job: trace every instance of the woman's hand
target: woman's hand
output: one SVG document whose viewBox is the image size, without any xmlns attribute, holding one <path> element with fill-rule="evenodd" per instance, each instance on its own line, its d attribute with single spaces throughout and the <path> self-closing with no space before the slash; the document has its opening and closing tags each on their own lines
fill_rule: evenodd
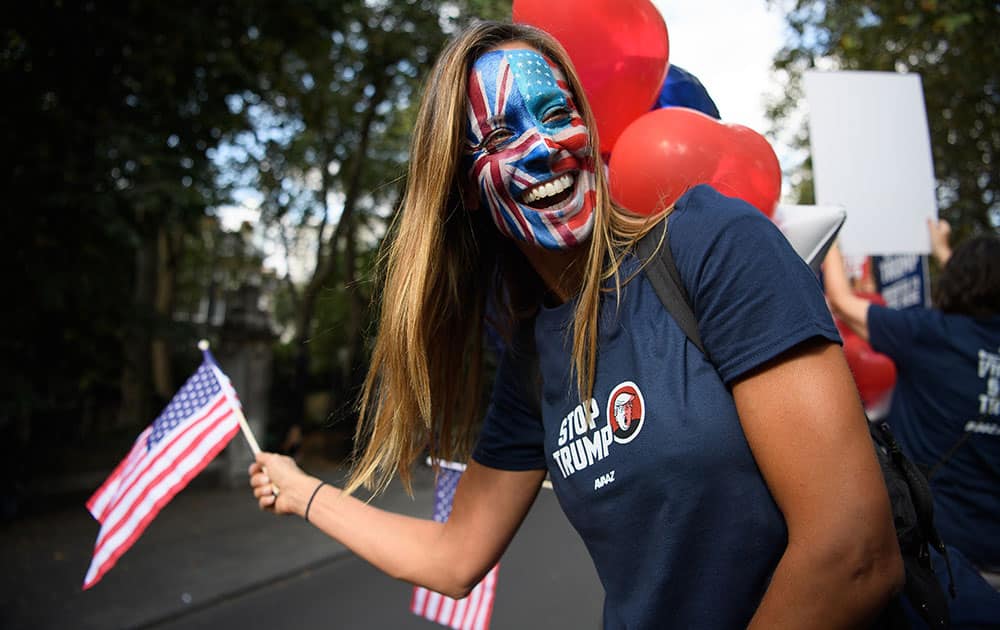
<svg viewBox="0 0 1000 630">
<path fill-rule="evenodd" d="M 256 460 L 248 470 L 250 485 L 261 509 L 278 514 L 302 514 L 309 494 L 319 480 L 304 473 L 290 457 L 263 452 L 258 454 Z"/>
<path fill-rule="evenodd" d="M 534 501 L 545 475 L 545 470 L 507 471 L 490 468 L 471 461 L 458 483 L 449 520 L 444 523 L 392 513 L 375 507 L 326 484 L 320 489 L 321 480 L 303 473 L 291 458 L 271 453 L 260 453 L 249 469 L 250 483 L 261 509 L 274 513 L 303 515 L 308 501 L 313 498 L 307 521 L 391 577 L 422 586 L 457 599 L 464 598 L 500 558 Z"/>
</svg>

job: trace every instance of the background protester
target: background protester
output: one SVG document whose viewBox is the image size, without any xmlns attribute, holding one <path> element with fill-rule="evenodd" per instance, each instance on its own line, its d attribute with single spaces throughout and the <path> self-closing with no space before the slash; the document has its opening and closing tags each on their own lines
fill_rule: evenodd
<svg viewBox="0 0 1000 630">
<path fill-rule="evenodd" d="M 832 247 L 824 268 L 824 283 L 832 312 L 879 352 L 889 355 L 897 368 L 897 379 L 887 420 L 905 453 L 928 472 L 934 496 L 936 526 L 946 543 L 958 550 L 951 554 L 958 582 L 967 560 L 996 585 L 1000 564 L 1000 420 L 1000 239 L 993 235 L 970 237 L 951 253 L 946 239 L 950 231 L 946 223 L 930 222 L 929 226 L 935 254 L 946 261 L 933 291 L 934 308 L 895 310 L 869 302 L 850 291 L 839 248 Z M 958 584 L 960 598 L 953 607 L 953 621 L 960 626 L 964 615 L 988 614 L 990 622 L 1000 623 L 1000 597 L 973 575 Z M 948 579 L 942 565 L 939 578 Z"/>
</svg>

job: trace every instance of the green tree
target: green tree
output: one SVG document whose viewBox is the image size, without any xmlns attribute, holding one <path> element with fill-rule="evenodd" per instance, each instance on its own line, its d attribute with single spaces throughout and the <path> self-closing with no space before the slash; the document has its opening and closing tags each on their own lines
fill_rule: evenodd
<svg viewBox="0 0 1000 630">
<path fill-rule="evenodd" d="M 913 72 L 921 75 L 929 124 L 941 215 L 952 223 L 959 239 L 971 233 L 1000 229 L 1000 120 L 997 115 L 1000 99 L 1000 4 L 978 0 L 893 0 L 876 2 L 869 0 L 798 0 L 791 2 L 773 0 L 769 3 L 786 10 L 789 39 L 775 57 L 773 68 L 787 89 L 769 105 L 769 116 L 778 130 L 788 123 L 803 95 L 801 80 L 804 71 L 818 66 L 827 69 Z M 812 184 L 809 161 L 794 180 L 801 202 L 812 202 Z M 808 136 L 804 128 L 791 129 L 792 143 L 800 148 L 808 147 Z"/>
<path fill-rule="evenodd" d="M 299 279 L 286 274 L 283 295 L 294 365 L 289 398 L 271 416 L 295 423 L 303 414 L 305 396 L 312 390 L 330 391 L 333 409 L 349 410 L 367 362 L 364 333 L 371 326 L 369 268 L 393 207 L 398 201 L 406 165 L 409 132 L 423 79 L 446 38 L 470 17 L 501 17 L 510 13 L 508 2 L 442 2 L 438 0 L 410 0 L 406 2 L 341 2 L 338 19 L 312 20 L 309 36 L 274 56 L 277 72 L 269 87 L 243 98 L 243 104 L 251 110 L 256 129 L 237 138 L 229 165 L 237 180 L 258 192 L 263 223 L 286 258 L 289 271 L 297 266 L 305 271 Z M 265 26 L 259 35 L 263 41 L 275 35 Z"/>
<path fill-rule="evenodd" d="M 13 307 L 3 310 L 0 340 L 5 366 L 0 393 L 0 437 L 13 479 L 24 479 L 28 461 L 40 470 L 60 459 L 53 446 L 77 447 L 90 432 L 117 433 L 129 442 L 173 391 L 185 370 L 173 369 L 171 355 L 189 356 L 194 314 L 240 276 L 261 276 L 262 247 L 272 255 L 284 243 L 309 249 L 306 283 L 287 282 L 275 305 L 287 315 L 297 357 L 296 390 L 301 394 L 317 373 L 309 343 L 320 348 L 323 387 L 346 391 L 363 361 L 369 294 L 365 281 L 376 244 L 398 197 L 410 121 L 422 78 L 449 33 L 470 16 L 504 17 L 510 2 L 483 0 L 304 0 L 282 4 L 230 0 L 208 3 L 68 3 L 44 0 L 9 7 L 0 26 L 0 74 L 3 206 L 0 216 L 0 254 Z M 259 198 L 263 219 L 252 229 L 226 235 L 213 218 L 235 195 Z"/>
<path fill-rule="evenodd" d="M 168 342 L 175 326 L 177 275 L 187 237 L 196 232 L 207 211 L 225 201 L 213 153 L 223 139 L 249 127 L 244 114 L 231 110 L 226 98 L 260 77 L 258 55 L 247 43 L 258 12 L 244 3 L 70 3 L 43 1 L 10 6 L 0 30 L 0 87 L 4 95 L 0 132 L 5 148 L 0 176 L 5 193 L 0 238 L 8 291 L 17 306 L 4 310 L 0 344 L 6 367 L 0 393 L 0 424 L 7 465 L 16 469 L 13 479 L 24 479 L 28 462 L 42 469 L 58 461 L 58 446 L 76 447 L 89 430 L 118 430 L 134 438 L 134 428 L 150 421 L 157 405 L 173 390 Z"/>
</svg>

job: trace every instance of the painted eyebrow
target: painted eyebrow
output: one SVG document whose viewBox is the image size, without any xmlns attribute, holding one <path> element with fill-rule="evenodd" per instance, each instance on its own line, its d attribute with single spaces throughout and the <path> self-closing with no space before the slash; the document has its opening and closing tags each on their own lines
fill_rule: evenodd
<svg viewBox="0 0 1000 630">
<path fill-rule="evenodd" d="M 505 117 L 499 114 L 495 115 L 486 120 L 486 125 L 492 128 L 496 128 L 505 124 Z"/>
<path fill-rule="evenodd" d="M 560 90 L 551 93 L 547 93 L 543 96 L 539 97 L 540 102 L 539 107 L 546 110 L 553 108 L 555 106 L 559 106 L 568 108 L 570 104 L 564 93 Z"/>
<path fill-rule="evenodd" d="M 496 129 L 505 125 L 505 118 L 501 115 L 495 115 L 486 120 L 486 126 L 489 127 L 491 132 L 496 130 Z M 487 133 L 479 143 L 473 143 L 467 137 L 465 141 L 466 149 L 474 151 L 483 147 L 489 136 Z"/>
</svg>

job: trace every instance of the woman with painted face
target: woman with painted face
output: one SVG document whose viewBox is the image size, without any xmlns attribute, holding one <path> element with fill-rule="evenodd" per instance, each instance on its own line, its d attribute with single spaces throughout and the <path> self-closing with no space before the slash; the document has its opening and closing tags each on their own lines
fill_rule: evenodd
<svg viewBox="0 0 1000 630">
<path fill-rule="evenodd" d="M 391 576 L 462 598 L 503 554 L 548 473 L 562 507 L 589 549 L 606 592 L 605 628 L 857 627 L 873 621 L 902 581 L 902 568 L 885 489 L 837 334 L 816 279 L 769 220 L 747 204 L 696 186 L 669 209 L 669 234 L 658 245 L 672 249 L 710 360 L 691 343 L 658 301 L 632 248 L 662 217 L 636 217 L 611 202 L 598 150 L 594 121 L 570 61 L 555 39 L 531 27 L 482 21 L 461 32 L 442 53 L 428 80 L 413 136 L 407 191 L 387 248 L 379 330 L 361 403 L 363 448 L 345 492 L 320 483 L 282 456 L 263 453 L 249 471 L 255 495 L 264 510 L 302 516 Z M 390 514 L 348 496 L 362 484 L 381 489 L 394 474 L 408 483 L 410 467 L 428 449 L 434 458 L 472 458 L 457 488 L 450 520 L 440 523 Z M 499 365 L 485 421 L 478 422 L 484 316 L 491 298 L 497 326 L 511 342 Z"/>
</svg>

